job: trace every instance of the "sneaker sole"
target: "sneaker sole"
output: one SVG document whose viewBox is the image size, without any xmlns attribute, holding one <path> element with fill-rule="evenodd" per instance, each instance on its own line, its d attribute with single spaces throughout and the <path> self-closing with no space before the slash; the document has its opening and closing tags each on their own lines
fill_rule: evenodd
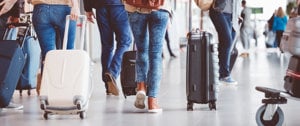
<svg viewBox="0 0 300 126">
<path fill-rule="evenodd" d="M 149 109 L 148 112 L 151 113 L 162 113 L 162 109 L 160 108 L 158 109 Z"/>
<path fill-rule="evenodd" d="M 136 108 L 143 109 L 145 108 L 145 101 L 146 97 L 145 93 L 138 92 L 136 96 L 136 100 L 134 105 L 135 105 Z"/>
<path fill-rule="evenodd" d="M 222 83 L 225 85 L 233 85 L 233 86 L 237 85 L 237 83 L 233 83 L 221 82 Z"/>
</svg>

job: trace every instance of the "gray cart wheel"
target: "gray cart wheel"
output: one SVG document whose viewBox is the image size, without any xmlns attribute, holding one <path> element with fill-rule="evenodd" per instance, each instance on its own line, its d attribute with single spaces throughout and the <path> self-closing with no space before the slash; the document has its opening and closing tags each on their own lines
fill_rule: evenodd
<svg viewBox="0 0 300 126">
<path fill-rule="evenodd" d="M 264 120 L 263 117 L 264 114 L 266 109 L 266 105 L 263 105 L 257 110 L 256 115 L 256 122 L 258 126 L 282 126 L 284 119 L 284 115 L 281 108 L 279 106 L 277 109 L 272 119 L 270 120 Z"/>
<path fill-rule="evenodd" d="M 87 112 L 83 111 L 79 113 L 80 118 L 82 119 L 86 118 L 86 113 Z"/>
</svg>

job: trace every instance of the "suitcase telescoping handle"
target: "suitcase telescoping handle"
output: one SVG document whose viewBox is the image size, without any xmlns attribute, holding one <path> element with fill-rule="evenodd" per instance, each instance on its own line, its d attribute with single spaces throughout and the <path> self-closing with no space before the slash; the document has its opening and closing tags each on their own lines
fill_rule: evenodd
<svg viewBox="0 0 300 126">
<path fill-rule="evenodd" d="M 7 34 L 12 34 L 9 32 L 15 28 L 21 27 L 25 27 L 25 29 L 23 33 L 24 36 L 23 36 L 22 40 L 19 41 L 21 49 L 22 48 L 23 48 L 25 40 L 26 40 L 26 37 L 32 32 L 29 32 L 31 28 L 32 24 L 30 23 L 9 23 L 5 25 L 7 26 L 5 31 L 4 33 L 3 40 L 10 40 L 12 39 L 8 37 L 9 35 Z M 18 35 L 18 31 L 17 29 L 16 36 L 17 37 Z M 12 26 L 14 27 L 11 27 Z"/>
<path fill-rule="evenodd" d="M 79 36 L 80 34 L 80 40 L 79 49 L 84 50 L 84 45 L 85 33 L 86 27 L 87 17 L 84 15 L 79 15 L 77 20 L 76 21 L 76 27 L 77 27 L 81 28 L 80 32 Z M 66 18 L 65 32 L 64 33 L 63 45 L 62 49 L 65 50 L 66 50 L 68 38 L 69 27 L 70 21 L 70 15 L 67 15 Z M 76 29 L 76 33 L 78 30 L 79 29 Z"/>
</svg>

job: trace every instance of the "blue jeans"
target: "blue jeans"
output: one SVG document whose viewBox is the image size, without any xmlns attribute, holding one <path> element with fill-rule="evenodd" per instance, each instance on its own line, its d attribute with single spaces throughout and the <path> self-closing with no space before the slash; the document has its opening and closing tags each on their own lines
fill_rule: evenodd
<svg viewBox="0 0 300 126">
<path fill-rule="evenodd" d="M 233 34 L 231 19 L 232 21 L 232 16 L 231 14 L 214 11 L 213 9 L 210 9 L 209 15 L 218 33 L 219 43 L 218 52 L 219 50 L 219 64 L 220 68 L 219 72 L 220 74 L 220 78 L 226 77 L 230 75 L 230 72 L 229 67 L 230 63 L 231 49 L 233 45 L 233 41 L 234 33 Z"/>
<path fill-rule="evenodd" d="M 66 20 L 66 16 L 70 14 L 71 8 L 67 5 L 54 5 L 40 4 L 34 6 L 32 21 L 33 19 L 33 25 L 35 30 L 41 47 L 42 55 L 42 61 L 44 61 L 46 53 L 51 50 L 55 50 L 57 46 L 56 43 L 56 38 L 58 34 L 63 40 L 65 27 Z M 70 21 L 69 29 L 67 47 L 67 49 L 73 49 L 74 47 L 74 43 L 76 31 L 76 21 Z"/>
<path fill-rule="evenodd" d="M 148 88 L 148 97 L 156 97 L 158 93 L 159 88 L 162 74 L 162 50 L 166 29 L 167 24 L 169 19 L 169 15 L 168 12 L 161 10 L 158 11 L 154 11 L 149 14 L 144 14 L 135 12 L 133 13 L 129 13 L 129 18 L 134 37 L 134 40 L 136 44 L 137 48 L 136 71 L 136 82 L 145 82 Z"/>
<path fill-rule="evenodd" d="M 132 33 L 130 27 L 130 25 L 128 19 L 128 15 L 126 11 L 125 10 L 124 5 L 104 5 L 104 6 L 97 8 L 96 9 L 96 17 L 101 38 L 101 42 L 102 50 L 101 54 L 102 74 L 102 79 L 105 83 L 105 79 L 104 74 L 106 72 L 112 73 L 111 74 L 115 79 L 119 76 L 121 69 L 121 65 L 122 59 L 124 52 L 128 51 L 128 47 L 129 48 L 132 41 Z M 114 49 L 115 45 L 114 38 L 116 39 L 116 49 Z"/>
</svg>

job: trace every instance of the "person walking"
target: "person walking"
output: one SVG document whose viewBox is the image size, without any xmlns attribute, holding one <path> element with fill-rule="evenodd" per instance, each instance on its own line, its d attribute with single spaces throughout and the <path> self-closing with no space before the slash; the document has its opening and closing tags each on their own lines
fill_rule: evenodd
<svg viewBox="0 0 300 126">
<path fill-rule="evenodd" d="M 129 23 L 128 19 L 128 15 L 121 0 L 84 0 L 84 7 L 88 21 L 93 22 L 93 18 L 96 18 L 98 26 L 100 32 L 102 52 L 101 53 L 102 75 L 102 80 L 104 81 L 107 95 L 111 94 L 117 96 L 119 95 L 119 90 L 117 85 L 116 80 L 120 73 L 121 69 L 121 65 L 122 59 L 124 52 L 128 51 L 129 48 L 132 41 L 132 34 Z M 96 16 L 92 10 L 94 7 L 96 10 Z M 115 44 L 114 37 L 116 40 L 116 49 L 114 48 Z"/>
<path fill-rule="evenodd" d="M 251 31 L 252 29 L 250 15 L 251 17 L 251 9 L 246 6 L 246 0 L 242 0 L 242 5 L 243 9 L 241 13 L 241 18 L 242 22 L 241 20 L 240 36 L 241 40 L 244 50 L 244 52 L 242 52 L 240 56 L 244 57 L 248 57 L 249 56 L 250 42 L 250 37 Z"/>
<path fill-rule="evenodd" d="M 284 31 L 285 31 L 288 19 L 283 10 L 282 7 L 279 7 L 277 10 L 277 12 L 274 18 L 272 29 L 272 32 L 273 30 L 276 34 L 275 43 L 275 47 L 280 47 L 280 43 L 281 39 L 282 36 Z M 282 50 L 281 51 L 282 53 Z"/>
<path fill-rule="evenodd" d="M 163 111 L 158 104 L 158 100 L 157 100 L 160 84 L 162 73 L 162 52 L 163 42 L 169 18 L 171 14 L 171 10 L 169 2 L 165 0 L 163 4 L 157 9 L 151 9 L 139 7 L 132 5 L 127 4 L 127 1 L 125 1 L 125 7 L 129 14 L 129 19 L 135 42 L 137 47 L 136 68 L 136 74 L 137 90 L 136 99 L 134 105 L 140 109 L 144 109 L 145 107 L 146 94 L 148 94 L 148 112 L 158 113 Z"/>
<path fill-rule="evenodd" d="M 222 3 L 218 5 L 217 6 L 216 1 L 212 8 L 210 8 L 209 15 L 218 33 L 219 42 L 218 49 L 219 53 L 218 58 L 219 56 L 219 61 L 220 71 L 219 69 L 220 77 L 220 82 L 224 84 L 232 85 L 236 85 L 238 83 L 231 77 L 230 72 L 230 67 L 229 69 L 230 63 L 231 51 L 232 51 L 234 44 L 233 40 L 234 40 L 236 32 L 240 31 L 239 30 L 238 18 L 241 11 L 240 10 L 241 4 L 240 6 L 241 1 L 239 0 L 223 0 L 218 2 Z"/>
</svg>

